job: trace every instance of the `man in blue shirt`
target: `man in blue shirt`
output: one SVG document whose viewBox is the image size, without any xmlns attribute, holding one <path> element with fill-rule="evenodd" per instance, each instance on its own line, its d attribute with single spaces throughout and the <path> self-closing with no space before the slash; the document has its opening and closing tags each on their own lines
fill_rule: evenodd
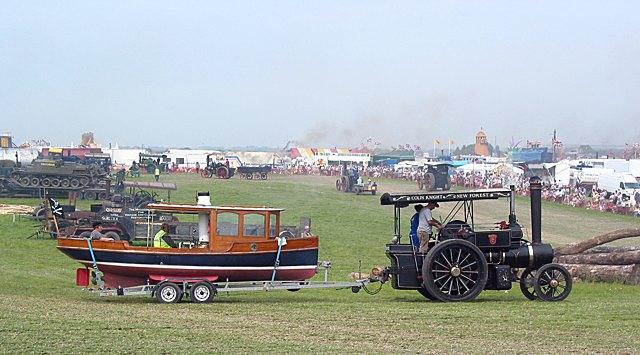
<svg viewBox="0 0 640 355">
<path fill-rule="evenodd" d="M 420 246 L 420 241 L 417 233 L 417 229 L 419 224 L 419 214 L 423 207 L 423 205 L 419 204 L 414 205 L 416 213 L 411 217 L 410 222 L 410 232 L 409 234 L 412 246 L 417 250 Z"/>
</svg>

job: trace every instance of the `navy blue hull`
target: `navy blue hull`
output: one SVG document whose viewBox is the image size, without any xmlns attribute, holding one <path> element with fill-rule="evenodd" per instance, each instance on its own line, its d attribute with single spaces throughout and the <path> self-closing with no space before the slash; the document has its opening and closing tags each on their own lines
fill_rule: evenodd
<svg viewBox="0 0 640 355">
<path fill-rule="evenodd" d="M 126 287 L 158 282 L 167 278 L 190 278 L 205 277 L 209 279 L 216 278 L 221 281 L 262 281 L 271 279 L 276 259 L 276 252 L 226 253 L 215 254 L 211 253 L 164 253 L 127 250 L 94 250 L 96 261 L 99 269 L 104 273 L 107 286 L 114 288 L 119 286 Z M 317 270 L 318 252 L 316 248 L 306 250 L 283 250 L 280 257 L 280 262 L 276 272 L 276 280 L 306 280 L 314 276 Z M 88 249 L 59 247 L 61 251 L 73 259 L 88 267 L 92 267 L 92 260 Z"/>
<path fill-rule="evenodd" d="M 138 264 L 163 265 L 201 266 L 205 267 L 209 266 L 230 267 L 241 266 L 248 267 L 273 266 L 276 258 L 276 252 L 247 253 L 229 254 L 231 253 L 219 254 L 208 254 L 196 253 L 192 254 L 178 253 L 174 254 L 162 253 L 153 253 L 111 250 L 109 251 L 94 250 L 96 260 L 100 262 L 125 263 Z M 280 266 L 316 265 L 318 260 L 318 249 L 310 249 L 308 250 L 283 250 L 280 257 Z M 73 259 L 81 261 L 91 261 L 91 257 L 88 249 L 75 249 L 61 248 L 61 251 Z"/>
</svg>

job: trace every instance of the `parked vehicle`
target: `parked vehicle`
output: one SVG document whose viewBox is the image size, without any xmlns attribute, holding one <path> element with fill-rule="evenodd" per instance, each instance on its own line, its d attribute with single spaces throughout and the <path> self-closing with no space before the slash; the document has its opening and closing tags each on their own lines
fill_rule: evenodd
<svg viewBox="0 0 640 355">
<path fill-rule="evenodd" d="M 619 190 L 628 197 L 634 194 L 638 190 L 640 190 L 640 184 L 633 175 L 626 173 L 604 173 L 599 175 L 597 182 L 597 187 L 607 191 L 613 193 Z"/>
<path fill-rule="evenodd" d="M 268 176 L 272 169 L 270 165 L 242 165 L 237 168 L 236 171 L 241 177 L 247 180 L 258 179 L 267 180 Z"/>
</svg>

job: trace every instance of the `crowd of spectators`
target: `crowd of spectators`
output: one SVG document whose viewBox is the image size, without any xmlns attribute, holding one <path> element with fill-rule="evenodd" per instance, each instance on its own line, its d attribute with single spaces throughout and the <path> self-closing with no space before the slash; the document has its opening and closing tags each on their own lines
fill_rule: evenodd
<svg viewBox="0 0 640 355">
<path fill-rule="evenodd" d="M 544 200 L 597 211 L 632 215 L 640 217 L 640 192 L 636 192 L 630 196 L 623 194 L 621 190 L 610 192 L 595 188 L 567 186 L 563 186 L 556 184 L 543 184 L 542 197 Z M 465 173 L 455 172 L 452 177 L 452 184 L 468 188 L 493 188 L 508 187 L 512 185 L 516 186 L 516 192 L 521 195 L 525 196 L 529 194 L 529 180 L 523 175 L 518 176 L 490 173 L 486 174 L 476 173 Z"/>
</svg>

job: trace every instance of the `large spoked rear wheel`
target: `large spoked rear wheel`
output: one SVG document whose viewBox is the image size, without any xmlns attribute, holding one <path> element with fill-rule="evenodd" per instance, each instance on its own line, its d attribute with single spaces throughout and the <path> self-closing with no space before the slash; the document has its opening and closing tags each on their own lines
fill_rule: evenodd
<svg viewBox="0 0 640 355">
<path fill-rule="evenodd" d="M 484 255 L 477 247 L 468 241 L 456 239 L 457 240 L 449 240 L 436 244 L 427 254 L 423 263 L 422 273 L 424 286 L 429 293 L 439 300 L 444 301 L 466 301 L 474 299 L 484 288 L 487 280 L 488 268 Z"/>
<path fill-rule="evenodd" d="M 427 289 L 423 287 L 423 288 L 417 290 L 421 295 L 430 300 L 437 300 Z"/>
<path fill-rule="evenodd" d="M 172 282 L 164 282 L 157 286 L 155 290 L 155 295 L 158 302 L 163 303 L 176 303 L 180 301 L 182 297 L 182 292 L 179 287 L 179 286 Z"/>
<path fill-rule="evenodd" d="M 218 167 L 216 171 L 216 174 L 219 179 L 227 179 L 231 176 L 229 174 L 229 170 L 227 167 L 223 166 L 224 167 Z"/>
<path fill-rule="evenodd" d="M 519 283 L 521 291 L 526 298 L 530 300 L 536 300 L 537 298 L 535 291 L 534 285 L 535 281 L 535 277 L 537 270 L 529 268 L 525 268 L 520 277 Z"/>
<path fill-rule="evenodd" d="M 424 177 L 424 189 L 428 191 L 430 191 L 434 190 L 435 186 L 435 175 L 432 173 L 426 173 Z"/>
<path fill-rule="evenodd" d="M 543 266 L 539 268 L 534 278 L 534 287 L 536 295 L 538 298 L 544 301 L 560 301 L 565 299 L 571 291 L 572 287 L 572 278 L 568 270 L 561 265 L 552 263 Z"/>
</svg>

